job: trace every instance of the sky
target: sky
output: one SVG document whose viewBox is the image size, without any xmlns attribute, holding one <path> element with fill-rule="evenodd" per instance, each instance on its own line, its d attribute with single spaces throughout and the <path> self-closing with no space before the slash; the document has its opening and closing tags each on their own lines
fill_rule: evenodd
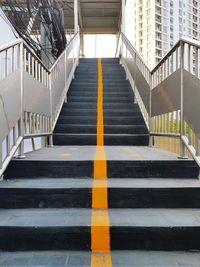
<svg viewBox="0 0 200 267">
<path fill-rule="evenodd" d="M 85 57 L 90 57 L 88 58 L 94 57 L 92 58 L 105 57 L 115 57 L 116 47 L 116 35 L 112 34 L 96 34 L 98 35 L 92 34 L 85 34 L 84 37 L 84 51 Z"/>
</svg>

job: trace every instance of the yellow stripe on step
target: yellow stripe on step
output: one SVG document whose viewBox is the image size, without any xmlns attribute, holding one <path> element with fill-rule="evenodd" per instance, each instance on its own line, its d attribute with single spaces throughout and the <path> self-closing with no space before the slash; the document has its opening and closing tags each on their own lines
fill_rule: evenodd
<svg viewBox="0 0 200 267">
<path fill-rule="evenodd" d="M 101 59 L 98 59 L 98 86 L 97 109 L 97 145 L 94 160 L 94 178 L 92 190 L 92 205 L 91 228 L 91 249 L 92 253 L 91 258 L 91 267 L 112 267 L 112 261 L 110 251 L 110 224 L 108 208 L 108 195 L 107 172 L 107 165 L 106 154 L 104 148 L 104 127 L 103 104 L 103 86 L 102 67 L 102 63 Z"/>
<path fill-rule="evenodd" d="M 103 146 L 104 144 L 104 127 L 103 110 L 103 85 L 102 68 L 102 63 L 101 59 L 98 59 L 98 87 L 97 104 L 97 146 Z"/>
</svg>

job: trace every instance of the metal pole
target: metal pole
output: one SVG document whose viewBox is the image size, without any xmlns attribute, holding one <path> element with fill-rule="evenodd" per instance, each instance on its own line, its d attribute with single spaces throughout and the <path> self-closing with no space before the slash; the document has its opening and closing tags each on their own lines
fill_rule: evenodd
<svg viewBox="0 0 200 267">
<path fill-rule="evenodd" d="M 84 33 L 85 32 L 81 31 L 80 36 L 80 51 L 81 57 L 84 57 Z"/>
<path fill-rule="evenodd" d="M 78 0 L 74 0 L 74 36 L 78 31 Z"/>
<path fill-rule="evenodd" d="M 180 90 L 180 122 L 181 126 L 180 131 L 180 137 L 184 136 L 185 135 L 184 124 L 184 118 L 183 114 L 184 106 L 184 86 L 183 82 L 184 60 L 184 44 L 182 41 L 180 45 L 181 52 L 180 61 L 181 73 Z M 185 158 L 185 146 L 182 140 L 180 140 L 180 158 Z"/>
<path fill-rule="evenodd" d="M 19 60 L 20 72 L 20 81 L 21 103 L 21 116 L 19 122 L 19 136 L 24 137 L 24 98 L 24 82 L 23 77 L 24 69 L 23 52 L 23 43 L 21 43 L 19 49 L 20 53 L 19 51 L 20 62 Z M 24 141 L 23 139 L 19 147 L 19 155 L 18 157 L 22 159 L 23 158 L 25 158 L 24 151 Z"/>
<path fill-rule="evenodd" d="M 152 129 L 152 120 L 151 115 L 152 99 L 151 91 L 153 88 L 153 77 L 154 76 L 150 75 L 150 85 L 149 100 L 149 134 L 150 132 L 149 141 L 149 146 L 152 147 L 153 145 L 153 136 L 151 135 Z"/>
<path fill-rule="evenodd" d="M 122 0 L 122 12 L 121 27 L 121 31 L 124 35 L 125 33 L 125 10 L 126 0 Z"/>
<path fill-rule="evenodd" d="M 52 100 L 52 73 L 49 73 L 48 78 L 49 76 L 49 82 L 50 98 L 50 117 L 51 115 L 50 120 L 50 128 L 51 134 L 52 135 L 48 136 L 48 145 L 49 147 L 53 147 L 53 135 L 52 131 L 53 123 L 53 110 L 52 103 L 53 105 Z"/>
</svg>

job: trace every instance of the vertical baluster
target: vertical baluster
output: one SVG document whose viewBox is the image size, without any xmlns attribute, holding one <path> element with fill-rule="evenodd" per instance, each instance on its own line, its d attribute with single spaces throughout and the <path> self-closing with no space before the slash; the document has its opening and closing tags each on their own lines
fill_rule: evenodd
<svg viewBox="0 0 200 267">
<path fill-rule="evenodd" d="M 8 59 L 7 56 L 8 58 L 8 51 L 6 48 L 5 53 L 5 77 L 7 77 L 8 72 L 8 68 L 7 66 L 8 64 L 7 65 L 8 61 L 7 63 Z"/>
<path fill-rule="evenodd" d="M 14 72 L 15 68 L 15 57 L 14 59 L 15 55 L 15 47 L 12 47 L 12 72 Z"/>
<path fill-rule="evenodd" d="M 171 112 L 171 123 L 170 132 L 173 133 L 174 133 L 174 112 Z"/>
<path fill-rule="evenodd" d="M 2 167 L 3 162 L 2 153 L 2 141 L 0 138 L 0 170 Z"/>
<path fill-rule="evenodd" d="M 17 144 L 16 143 L 16 126 L 14 126 L 13 129 L 13 145 Z"/>
<path fill-rule="evenodd" d="M 198 79 L 199 77 L 199 50 L 200 49 L 196 48 L 196 52 L 195 65 L 195 74 Z"/>
<path fill-rule="evenodd" d="M 198 135 L 196 133 L 195 138 L 195 144 L 196 156 L 199 157 L 200 156 L 200 152 L 199 139 Z"/>
<path fill-rule="evenodd" d="M 188 124 L 185 124 L 188 129 L 188 142 L 190 146 L 192 143 L 192 134 L 191 129 Z"/>
<path fill-rule="evenodd" d="M 191 45 L 188 44 L 188 64 L 187 68 L 190 73 L 191 71 Z"/>
<path fill-rule="evenodd" d="M 6 146 L 7 156 L 11 155 L 10 154 L 10 131 L 6 137 Z"/>
</svg>

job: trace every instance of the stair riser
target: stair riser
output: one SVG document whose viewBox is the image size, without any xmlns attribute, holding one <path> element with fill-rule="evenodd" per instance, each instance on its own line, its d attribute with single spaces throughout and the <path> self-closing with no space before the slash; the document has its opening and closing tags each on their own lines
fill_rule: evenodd
<svg viewBox="0 0 200 267">
<path fill-rule="evenodd" d="M 57 124 L 57 125 L 54 132 L 57 133 L 74 133 L 81 134 L 87 133 L 96 134 L 96 128 L 98 128 L 94 125 L 79 125 Z M 131 126 L 105 126 L 104 129 L 104 133 L 107 134 L 143 134 L 148 133 L 147 128 L 144 126 Z"/>
<path fill-rule="evenodd" d="M 138 135 L 131 136 L 127 136 L 123 135 L 117 136 L 112 135 L 110 136 L 104 136 L 104 144 L 110 146 L 114 146 L 112 145 L 119 146 L 148 146 L 149 142 L 149 138 L 148 135 L 144 136 L 138 134 Z"/>
<path fill-rule="evenodd" d="M 29 189 L 0 189 L 0 208 L 14 209 L 35 208 L 91 208 L 92 204 L 92 188 L 81 188 L 75 189 L 77 188 L 65 189 Z"/>
<path fill-rule="evenodd" d="M 97 97 L 97 92 L 78 91 L 78 93 L 75 89 L 74 91 L 68 93 L 68 94 L 67 98 L 72 97 Z M 110 98 L 114 97 L 123 98 L 130 97 L 134 97 L 133 92 L 129 91 L 131 92 L 108 92 L 104 93 L 103 98 L 112 97 Z"/>
<path fill-rule="evenodd" d="M 134 102 L 134 98 L 132 97 L 124 97 L 126 98 L 118 97 L 120 98 L 116 97 L 104 97 L 104 103 L 124 103 L 124 104 L 128 103 L 132 103 Z M 95 102 L 96 104 L 97 100 L 97 97 L 75 97 L 69 96 L 67 100 L 71 102 L 88 102 L 90 103 Z"/>
<path fill-rule="evenodd" d="M 79 116 L 81 114 L 83 116 L 97 116 L 97 111 L 94 109 L 89 109 L 83 110 L 73 109 L 73 110 L 65 108 L 65 109 L 63 108 L 61 112 L 61 115 L 64 116 Z M 115 117 L 121 116 L 125 116 L 129 117 L 133 116 L 133 117 L 137 115 L 141 115 L 140 111 L 138 110 L 128 111 L 124 110 L 126 111 L 108 110 L 104 110 L 104 116 L 117 116 Z"/>
<path fill-rule="evenodd" d="M 57 124 L 57 126 L 55 128 L 54 132 L 57 133 L 68 133 L 81 134 L 85 134 L 87 133 L 92 134 L 96 134 L 96 129 L 97 129 L 96 125 L 77 125 Z"/>
<path fill-rule="evenodd" d="M 91 244 L 91 228 L 89 227 L 53 227 L 49 228 L 37 227 L 38 228 L 30 227 L 29 228 L 23 227 L 0 227 L 0 249 L 3 251 L 20 251 L 49 250 L 90 250 Z M 177 250 L 189 250 L 200 249 L 200 227 L 119 227 L 111 226 L 110 231 L 110 238 L 111 250 L 162 250 L 166 251 Z M 10 236 L 12 236 L 12 242 L 10 242 Z"/>
<path fill-rule="evenodd" d="M 20 177 L 24 179 L 28 178 L 32 178 L 31 177 L 35 179 L 44 177 L 55 178 L 89 178 L 93 177 L 93 169 L 94 169 L 93 165 L 93 161 L 25 161 L 21 162 L 17 161 L 12 161 L 9 166 L 5 173 L 5 179 L 16 178 L 20 178 Z"/>
<path fill-rule="evenodd" d="M 136 161 L 131 161 L 131 155 L 130 157 L 130 161 L 107 161 L 108 173 L 108 177 L 117 178 L 122 178 L 120 177 L 127 178 L 170 178 L 174 179 L 178 178 L 182 179 L 183 178 L 193 179 L 198 177 L 199 173 L 198 167 L 194 163 L 193 161 L 189 162 L 179 161 L 144 161 L 146 160 L 141 161 L 137 161 L 137 156 L 133 156 L 132 160 L 134 157 Z"/>
<path fill-rule="evenodd" d="M 65 135 L 59 134 L 61 135 L 57 134 L 53 136 L 54 144 L 57 145 L 96 145 L 96 135 L 92 135 L 86 136 L 81 135 L 81 134 L 76 136 L 72 134 L 73 135 L 66 137 Z M 115 136 L 108 136 L 110 137 L 104 136 L 104 144 L 112 146 L 112 145 L 121 146 L 131 146 L 129 145 L 136 146 L 147 146 L 149 142 L 148 136 L 146 137 L 140 137 L 139 135 L 137 136 L 130 136 L 132 137 L 122 136 L 117 137 Z"/>
<path fill-rule="evenodd" d="M 170 178 L 174 179 L 179 178 L 185 178 L 192 179 L 197 178 L 199 174 L 199 170 L 193 161 L 189 161 L 185 162 L 181 161 L 141 161 L 133 160 L 130 155 L 130 161 L 116 160 L 117 161 L 107 159 L 107 171 L 109 179 L 110 178 Z M 93 160 L 89 161 L 42 161 L 12 160 L 8 168 L 5 173 L 5 179 L 18 178 L 39 178 L 43 177 L 56 178 L 76 178 L 93 177 Z"/>
<path fill-rule="evenodd" d="M 111 250 L 160 250 L 169 251 L 176 250 L 180 251 L 187 250 L 200 249 L 200 227 L 140 227 L 111 227 L 110 232 L 111 242 Z"/>
<path fill-rule="evenodd" d="M 5 251 L 27 251 L 50 250 L 90 250 L 91 244 L 90 240 L 91 236 L 90 230 L 92 229 L 88 226 L 84 227 L 74 226 L 76 227 L 36 227 L 38 228 L 32 227 L 0 227 L 0 250 Z M 12 242 L 10 241 L 12 236 Z"/>
<path fill-rule="evenodd" d="M 144 188 L 108 188 L 108 204 L 109 208 L 200 208 L 200 188 Z M 0 208 L 7 209 L 36 208 L 91 208 L 92 204 L 92 188 L 75 188 L 71 189 L 0 189 Z"/>
<path fill-rule="evenodd" d="M 114 117 L 114 116 L 110 118 L 108 117 L 104 117 L 104 125 L 108 124 L 117 125 L 140 125 L 144 124 L 144 120 L 140 116 L 131 118 L 123 117 Z M 90 116 L 82 117 L 82 118 L 78 116 L 66 117 L 68 116 L 60 116 L 59 120 L 58 118 L 58 123 L 61 124 L 96 124 L 98 118 Z"/>
<path fill-rule="evenodd" d="M 125 110 L 130 109 L 130 110 L 134 110 L 134 104 L 132 103 L 125 103 L 127 104 L 121 103 L 104 103 L 104 112 L 105 110 L 105 109 L 110 110 L 114 109 L 118 111 L 119 111 L 119 109 Z M 75 109 L 95 109 L 97 108 L 97 104 L 95 103 L 91 103 L 73 102 L 69 102 L 65 104 L 64 104 L 63 108 L 64 107 Z"/>
</svg>

